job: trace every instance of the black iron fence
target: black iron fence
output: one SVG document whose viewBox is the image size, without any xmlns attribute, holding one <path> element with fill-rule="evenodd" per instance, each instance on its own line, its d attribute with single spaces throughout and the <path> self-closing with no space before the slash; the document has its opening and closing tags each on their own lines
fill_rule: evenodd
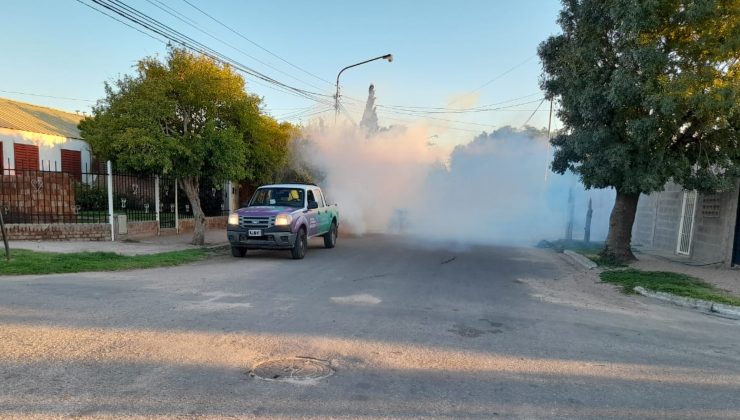
<svg viewBox="0 0 740 420">
<path fill-rule="evenodd" d="M 109 215 L 108 172 L 98 164 L 78 172 L 60 171 L 55 163 L 47 162 L 39 170 L 10 168 L 9 161 L 0 178 L 0 208 L 7 223 L 108 223 Z M 117 172 L 111 178 L 113 194 L 113 211 L 115 215 L 126 215 L 128 221 L 156 221 L 158 215 L 161 228 L 175 227 L 177 218 L 184 219 L 193 217 L 192 208 L 184 192 L 173 178 Z M 200 188 L 200 202 L 207 217 L 228 214 L 226 194 L 222 186 L 205 183 Z M 18 165 L 27 168 L 31 165 Z"/>
</svg>

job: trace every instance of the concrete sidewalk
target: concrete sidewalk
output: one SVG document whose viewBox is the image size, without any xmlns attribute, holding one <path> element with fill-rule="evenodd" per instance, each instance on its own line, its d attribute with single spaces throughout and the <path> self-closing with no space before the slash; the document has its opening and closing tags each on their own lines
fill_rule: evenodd
<svg viewBox="0 0 740 420">
<path fill-rule="evenodd" d="M 670 260 L 666 258 L 640 253 L 637 255 L 638 261 L 629 266 L 633 268 L 646 271 L 663 271 L 681 273 L 689 275 L 700 279 L 732 294 L 740 296 L 740 270 L 714 266 L 693 266 Z"/>
<path fill-rule="evenodd" d="M 142 238 L 122 242 L 102 241 L 10 241 L 11 252 L 15 249 L 24 249 L 38 251 L 67 253 L 78 252 L 113 252 L 123 255 L 141 255 L 197 248 L 190 244 L 192 237 L 192 232 Z M 225 229 L 206 230 L 205 241 L 207 246 L 228 245 Z"/>
</svg>

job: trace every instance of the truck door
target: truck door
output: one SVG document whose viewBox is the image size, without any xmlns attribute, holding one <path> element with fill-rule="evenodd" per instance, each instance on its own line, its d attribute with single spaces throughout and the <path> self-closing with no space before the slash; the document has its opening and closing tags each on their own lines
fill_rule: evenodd
<svg viewBox="0 0 740 420">
<path fill-rule="evenodd" d="M 317 199 L 319 203 L 319 230 L 318 234 L 323 234 L 329 231 L 331 223 L 331 214 L 320 189 L 316 189 L 314 192 Z"/>
<path fill-rule="evenodd" d="M 309 225 L 308 228 L 308 236 L 311 237 L 317 235 L 319 231 L 320 227 L 319 212 L 321 209 L 321 204 L 317 200 L 313 190 L 308 188 L 307 193 L 307 207 L 311 202 L 315 202 L 319 204 L 319 208 L 315 209 L 308 209 L 306 215 L 307 220 Z"/>
</svg>

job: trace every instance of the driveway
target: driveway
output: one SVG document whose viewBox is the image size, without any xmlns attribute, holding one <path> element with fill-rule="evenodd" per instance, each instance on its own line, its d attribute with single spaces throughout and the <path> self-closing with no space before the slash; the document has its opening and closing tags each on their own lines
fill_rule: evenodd
<svg viewBox="0 0 740 420">
<path fill-rule="evenodd" d="M 192 265 L 139 271 L 0 278 L 0 417 L 171 417 L 368 418 L 740 418 L 740 323 L 622 295 L 606 285 L 598 285 L 550 251 L 509 247 L 421 246 L 388 236 L 368 236 L 360 238 L 341 238 L 337 249 L 325 250 L 316 241 L 303 261 L 291 261 L 287 253 L 251 252 L 244 260 L 225 256 Z M 249 374 L 259 363 L 287 357 L 303 357 L 334 375 L 303 381 L 280 381 L 300 368 L 266 380 Z"/>
</svg>

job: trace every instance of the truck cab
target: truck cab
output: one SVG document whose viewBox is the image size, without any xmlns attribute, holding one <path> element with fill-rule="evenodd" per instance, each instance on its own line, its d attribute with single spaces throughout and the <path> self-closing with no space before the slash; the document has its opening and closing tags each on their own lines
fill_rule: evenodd
<svg viewBox="0 0 740 420">
<path fill-rule="evenodd" d="M 289 250 L 294 259 L 304 258 L 308 245 L 308 239 L 315 237 L 323 237 L 325 248 L 334 248 L 337 240 L 339 224 L 338 205 L 328 204 L 321 188 L 313 184 L 275 184 L 262 186 L 257 189 L 247 204 L 230 215 L 228 219 L 227 233 L 233 256 L 242 258 L 249 249 Z"/>
</svg>

